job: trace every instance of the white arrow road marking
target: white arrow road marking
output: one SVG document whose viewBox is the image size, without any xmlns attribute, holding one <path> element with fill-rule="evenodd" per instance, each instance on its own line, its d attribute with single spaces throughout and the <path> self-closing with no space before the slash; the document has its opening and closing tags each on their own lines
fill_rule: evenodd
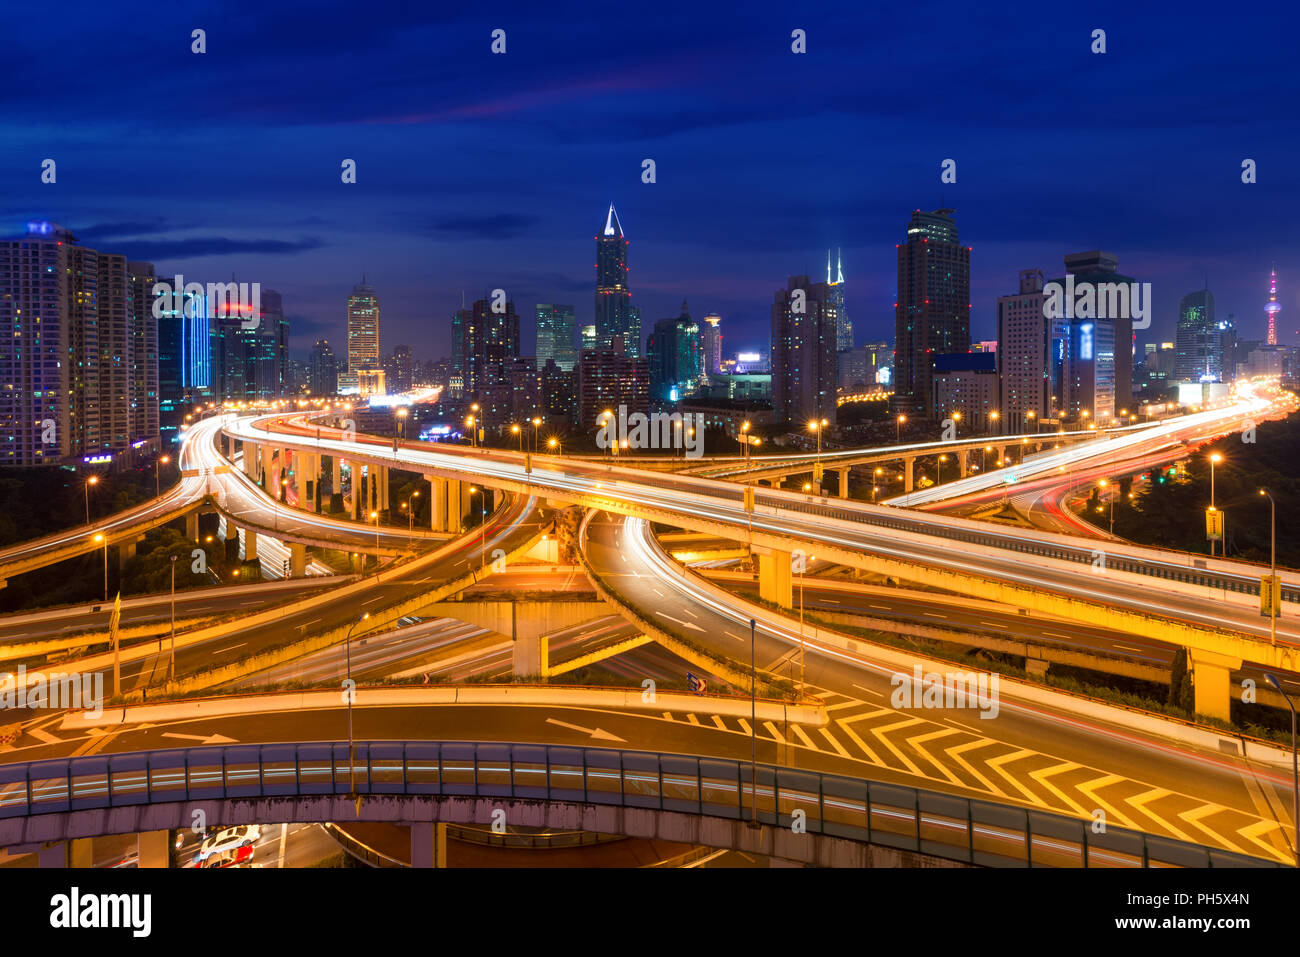
<svg viewBox="0 0 1300 957">
<path fill-rule="evenodd" d="M 204 744 L 236 743 L 236 739 L 231 738 L 218 734 L 213 734 L 208 736 L 185 734 L 168 732 L 161 735 L 164 737 L 198 741 Z"/>
<path fill-rule="evenodd" d="M 678 619 L 661 612 L 655 612 L 655 614 L 659 616 L 682 626 L 688 628 L 698 631 L 703 632 L 703 628 L 695 624 Z"/>
<path fill-rule="evenodd" d="M 547 718 L 547 722 L 558 726 L 589 735 L 595 739 L 615 741 L 626 743 L 625 739 L 604 731 L 598 728 L 591 729 L 557 720 L 553 718 Z"/>
</svg>

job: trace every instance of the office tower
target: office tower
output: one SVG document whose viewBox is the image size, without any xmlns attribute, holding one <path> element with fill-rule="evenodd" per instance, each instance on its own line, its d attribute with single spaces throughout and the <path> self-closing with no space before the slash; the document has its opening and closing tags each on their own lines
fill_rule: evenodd
<svg viewBox="0 0 1300 957">
<path fill-rule="evenodd" d="M 362 282 L 354 287 L 347 300 L 347 371 L 355 375 L 364 367 L 378 367 L 380 360 L 380 304 L 374 289 L 366 284 L 364 275 Z"/>
<path fill-rule="evenodd" d="M 792 428 L 801 431 L 809 420 L 824 418 L 833 424 L 836 418 L 838 317 L 835 311 L 835 293 L 828 284 L 811 282 L 808 276 L 789 277 L 786 289 L 776 290 L 771 311 L 771 367 L 774 422 L 790 422 Z"/>
<path fill-rule="evenodd" d="M 562 370 L 573 371 L 577 361 L 577 353 L 575 340 L 576 324 L 575 313 L 573 305 L 548 304 L 536 304 L 537 328 L 537 350 L 536 360 L 539 368 L 543 368 L 552 358 Z"/>
<path fill-rule="evenodd" d="M 338 390 L 338 370 L 337 359 L 328 341 L 323 339 L 314 344 L 311 355 L 308 385 L 312 394 L 316 396 L 334 396 Z"/>
<path fill-rule="evenodd" d="M 1276 316 L 1281 311 L 1281 306 L 1277 301 L 1276 268 L 1274 264 L 1270 277 L 1270 289 L 1269 300 L 1265 307 L 1267 319 L 1267 332 L 1266 345 L 1278 345 Z"/>
<path fill-rule="evenodd" d="M 836 352 L 843 352 L 853 348 L 853 328 L 846 311 L 844 301 L 844 287 L 845 281 L 843 275 L 841 250 L 837 249 L 835 253 L 835 270 L 832 274 L 832 257 L 830 249 L 827 254 L 827 284 L 831 289 L 838 320 L 836 339 Z"/>
<path fill-rule="evenodd" d="M 837 356 L 838 374 L 838 388 L 843 392 L 873 391 L 876 387 L 879 368 L 889 361 L 890 354 L 886 343 L 874 343 L 839 352 Z"/>
<path fill-rule="evenodd" d="M 385 379 L 387 391 L 394 394 L 408 392 L 413 388 L 414 368 L 413 352 L 409 345 L 397 345 L 384 362 Z"/>
<path fill-rule="evenodd" d="M 622 336 L 627 354 L 634 357 L 641 355 L 641 329 L 639 313 L 631 307 L 628 280 L 628 242 L 625 238 L 613 205 L 611 203 L 601 233 L 596 238 L 596 258 L 597 280 L 595 299 L 595 317 L 596 347 L 603 350 L 611 349 L 614 336 Z"/>
<path fill-rule="evenodd" d="M 609 349 L 584 350 L 579 356 L 579 428 L 596 430 L 598 417 L 606 408 L 617 412 L 620 406 L 625 406 L 629 412 L 649 412 L 649 364 L 646 358 L 631 355 L 625 347 L 621 336 L 615 336 Z"/>
<path fill-rule="evenodd" d="M 704 375 L 704 344 L 699 325 L 691 319 L 687 303 L 683 300 L 681 316 L 657 321 L 648 343 L 649 370 L 651 397 L 654 402 L 676 402 L 684 395 L 695 391 Z"/>
<path fill-rule="evenodd" d="M 720 326 L 721 316 L 715 313 L 710 313 L 704 317 L 704 324 L 701 328 L 703 343 L 704 365 L 704 375 L 719 375 L 722 370 L 722 334 Z"/>
<path fill-rule="evenodd" d="M 1092 415 L 1113 414 L 1132 405 L 1132 379 L 1134 340 L 1131 309 L 1119 308 L 1118 315 L 1092 318 L 1077 317 L 1069 321 L 1072 326 L 1094 325 L 1097 333 L 1092 339 L 1097 342 L 1110 341 L 1113 345 L 1108 354 L 1099 353 L 1092 367 L 1097 374 L 1111 382 L 1110 388 L 1101 388 L 1099 395 L 1109 393 L 1112 397 L 1110 410 L 1092 409 Z M 1074 287 L 1077 291 L 1083 283 L 1089 283 L 1096 290 L 1107 284 L 1122 284 L 1131 286 L 1136 280 L 1117 272 L 1118 258 L 1113 254 L 1098 249 L 1064 256 L 1065 271 L 1074 277 Z M 1089 339 L 1088 330 L 1072 329 L 1069 338 L 1071 342 L 1083 342 Z M 1102 303 L 1112 298 L 1097 292 L 1097 313 Z M 1073 402 L 1076 411 L 1089 408 L 1087 404 Z M 1067 279 L 1055 280 L 1064 286 Z M 1109 332 L 1102 330 L 1103 325 L 1110 327 Z M 1127 296 L 1117 301 L 1127 302 Z M 1112 360 L 1114 367 L 1107 367 Z"/>
<path fill-rule="evenodd" d="M 1066 321 L 1047 317 L 1044 276 L 1041 270 L 1029 269 L 1020 271 L 1019 293 L 998 298 L 998 339 L 995 353 L 998 379 L 998 396 L 995 403 L 1000 423 L 996 430 L 1011 433 L 1035 430 L 1036 423 L 1053 416 L 1052 396 L 1059 394 L 1061 364 L 1056 361 L 1065 337 Z"/>
<path fill-rule="evenodd" d="M 1175 375 L 1178 381 L 1194 382 L 1205 381 L 1222 381 L 1222 363 L 1223 357 L 1219 328 L 1215 320 L 1214 296 L 1206 288 L 1186 295 L 1179 302 L 1179 315 L 1175 338 Z"/>
<path fill-rule="evenodd" d="M 1067 328 L 1065 373 L 1061 409 L 1067 416 L 1101 424 L 1109 424 L 1119 410 L 1128 406 L 1117 406 L 1116 352 L 1116 322 L 1092 318 L 1071 320 Z"/>
<path fill-rule="evenodd" d="M 970 304 L 970 247 L 960 245 L 952 208 L 926 213 L 916 209 L 908 226 L 906 241 L 897 246 L 897 288 L 895 349 L 892 378 L 894 393 L 891 403 L 892 411 L 934 418 L 931 403 L 932 354 L 966 352 L 969 348 Z"/>
<path fill-rule="evenodd" d="M 451 346 L 450 369 L 451 376 L 459 378 L 461 388 L 463 388 L 466 372 L 466 360 L 464 351 L 466 338 L 466 331 L 472 323 L 473 311 L 463 307 L 451 315 Z"/>
<path fill-rule="evenodd" d="M 0 244 L 0 464 L 27 466 L 113 457 L 158 440 L 156 421 L 150 409 L 139 410 L 137 403 L 151 391 L 152 298 L 146 310 L 136 302 L 144 277 L 138 282 L 125 257 L 78 246 L 74 234 L 50 222 L 28 222 L 26 234 Z"/>
<path fill-rule="evenodd" d="M 594 324 L 586 324 L 581 327 L 580 334 L 580 351 L 592 350 L 597 348 L 596 328 Z"/>
<path fill-rule="evenodd" d="M 289 360 L 289 324 L 284 313 L 281 294 L 277 291 L 268 289 L 261 292 L 260 297 L 262 307 L 261 328 L 262 349 L 273 355 L 273 374 L 274 382 L 270 394 L 274 396 L 283 395 L 290 391 Z"/>
</svg>

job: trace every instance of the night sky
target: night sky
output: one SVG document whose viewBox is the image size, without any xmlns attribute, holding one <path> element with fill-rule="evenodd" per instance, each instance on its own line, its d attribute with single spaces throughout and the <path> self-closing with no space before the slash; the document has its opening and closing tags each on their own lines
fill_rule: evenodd
<svg viewBox="0 0 1300 957">
<path fill-rule="evenodd" d="M 1295 345 L 1300 324 L 1300 137 L 1297 133 L 1296 13 L 1278 4 L 1034 4 L 1009 12 L 974 3 L 808 4 L 526 3 L 444 13 L 442 3 L 250 3 L 68 3 L 7 4 L 1 61 L 0 235 L 18 234 L 33 217 L 62 222 L 91 247 L 123 253 L 200 282 L 237 276 L 283 292 L 297 356 L 321 335 L 343 350 L 346 295 L 364 272 L 381 297 L 383 352 L 405 341 L 424 359 L 447 354 L 450 311 L 502 286 L 525 318 L 523 350 L 531 352 L 534 302 L 573 302 L 580 324 L 593 318 L 594 236 L 612 200 L 630 240 L 631 288 L 647 329 L 689 299 L 692 314 L 722 313 L 726 350 L 768 347 L 768 304 L 791 273 L 824 278 L 826 247 L 841 245 L 857 342 L 892 339 L 896 252 L 912 210 L 950 205 L 972 257 L 972 340 L 995 337 L 996 296 L 1015 292 L 1022 267 L 1060 276 L 1064 254 L 1101 247 L 1120 256 L 1120 271 L 1153 284 L 1155 324 L 1139 341 L 1171 337 L 1179 297 L 1208 283 L 1221 316 L 1236 313 L 1240 335 L 1262 337 L 1269 265 L 1279 267 L 1280 341 Z M 190 53 L 192 28 L 207 29 L 207 54 Z M 358 184 L 340 183 L 342 159 L 358 161 Z M 58 184 L 40 183 L 40 162 L 57 160 Z M 491 30 L 507 30 L 507 54 L 490 53 Z M 1107 30 L 1107 54 L 1090 53 L 1092 29 Z M 940 184 L 940 163 L 957 160 L 957 184 Z M 790 52 L 792 29 L 807 30 L 808 53 Z M 1258 183 L 1241 184 L 1242 159 L 1258 162 Z M 642 159 L 656 160 L 658 183 L 641 183 Z"/>
</svg>

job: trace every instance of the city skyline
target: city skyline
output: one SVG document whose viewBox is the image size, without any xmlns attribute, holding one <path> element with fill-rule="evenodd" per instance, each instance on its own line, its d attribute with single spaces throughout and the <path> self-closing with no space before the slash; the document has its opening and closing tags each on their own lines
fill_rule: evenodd
<svg viewBox="0 0 1300 957">
<path fill-rule="evenodd" d="M 792 274 L 819 275 L 826 249 L 841 249 L 858 343 L 888 337 L 895 291 L 890 250 L 902 210 L 951 206 L 974 249 L 972 334 L 989 339 L 996 324 L 996 301 L 1026 268 L 1049 269 L 1069 250 L 1107 248 L 1154 286 L 1154 336 L 1171 337 L 1181 296 L 1209 282 L 1223 314 L 1234 313 L 1244 336 L 1264 338 L 1259 290 L 1279 263 L 1282 344 L 1294 344 L 1300 309 L 1296 243 L 1256 227 L 1296 201 L 1296 186 L 1284 174 L 1296 135 L 1268 118 L 1283 113 L 1297 82 L 1260 73 L 1280 34 L 1197 18 L 1127 10 L 1104 56 L 1089 52 L 1089 25 L 1049 10 L 1031 22 L 995 12 L 977 26 L 949 17 L 895 10 L 882 31 L 869 30 L 844 7 L 803 23 L 811 38 L 802 71 L 773 70 L 792 54 L 784 14 L 739 25 L 707 11 L 670 10 L 606 50 L 593 23 L 557 35 L 543 14 L 521 8 L 501 14 L 511 42 L 504 56 L 489 53 L 491 24 L 468 15 L 404 14 L 378 3 L 364 26 L 365 39 L 397 54 L 436 44 L 442 64 L 414 68 L 396 97 L 368 67 L 347 59 L 307 90 L 295 80 L 323 53 L 353 48 L 357 35 L 266 11 L 245 14 L 237 45 L 215 31 L 204 60 L 187 51 L 191 14 L 180 4 L 156 26 L 181 38 L 163 60 L 175 83 L 150 93 L 157 117 L 191 116 L 193 125 L 95 111 L 106 95 L 129 101 L 151 78 L 112 63 L 87 38 L 69 52 L 100 71 L 102 83 L 75 101 L 45 91 L 15 94 L 5 132 L 12 149 L 0 163 L 12 190 L 0 213 L 14 232 L 28 218 L 61 222 L 93 248 L 109 248 L 168 272 L 223 277 L 234 271 L 281 290 L 290 308 L 294 356 L 305 356 L 316 339 L 342 340 L 341 298 L 364 271 L 383 296 L 391 338 L 434 358 L 458 301 L 501 286 L 516 303 L 575 302 L 579 327 L 590 323 L 592 220 L 613 202 L 633 242 L 631 284 L 646 330 L 686 299 L 723 316 L 737 347 L 762 343 L 771 294 Z M 900 84 L 870 54 L 901 42 L 951 79 L 1014 56 L 1039 85 L 1010 130 L 994 110 L 1009 94 L 1009 81 L 993 76 L 936 102 L 892 100 Z M 766 143 L 806 135 L 826 121 L 843 129 L 842 147 L 828 156 L 773 155 Z M 1078 83 L 1113 102 L 1103 117 L 1047 111 Z M 1151 82 L 1207 36 L 1205 68 L 1175 89 Z M 230 145 L 255 135 L 276 161 L 252 162 Z M 493 67 L 473 94 L 451 86 L 465 68 Z M 51 28 L 18 12 L 35 50 Z M 342 185 L 338 165 L 347 157 L 358 162 L 357 184 Z M 1258 183 L 1242 184 L 1240 165 L 1246 157 L 1258 162 Z M 57 184 L 39 181 L 44 158 L 59 160 Z M 570 43 L 594 52 L 556 69 Z M 940 183 L 941 162 L 957 162 L 957 183 Z M 645 158 L 656 160 L 656 182 L 641 182 Z M 31 64 L 21 55 L 3 68 L 15 75 Z M 183 173 L 168 158 L 174 148 L 188 156 Z M 294 38 L 265 57 L 270 37 Z M 1226 138 L 1214 122 L 1227 114 L 1233 121 Z M 1161 44 L 1135 43 L 1158 28 Z M 433 149 L 438 165 L 415 161 Z M 542 61 L 549 79 L 533 86 Z M 77 121 L 76 134 L 52 125 Z M 505 137 L 512 150 L 488 149 Z"/>
</svg>

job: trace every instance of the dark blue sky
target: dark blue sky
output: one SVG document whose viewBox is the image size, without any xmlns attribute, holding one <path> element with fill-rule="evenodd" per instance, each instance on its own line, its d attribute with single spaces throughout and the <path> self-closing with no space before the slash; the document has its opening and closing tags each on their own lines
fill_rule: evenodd
<svg viewBox="0 0 1300 957">
<path fill-rule="evenodd" d="M 502 286 L 525 317 L 525 350 L 532 349 L 532 303 L 574 302 L 580 323 L 592 317 L 595 233 L 613 200 L 629 238 L 632 294 L 648 326 L 689 300 L 693 314 L 722 313 L 727 349 L 767 346 L 768 303 L 790 273 L 824 274 L 826 247 L 843 246 L 849 312 L 861 341 L 892 338 L 896 253 L 912 209 L 951 205 L 972 258 L 973 338 L 993 338 L 996 296 L 1016 291 L 1018 269 L 1036 267 L 1058 276 L 1065 253 L 1101 247 L 1119 255 L 1121 271 L 1154 284 L 1155 337 L 1170 337 L 1179 297 L 1209 281 L 1221 315 L 1235 311 L 1243 335 L 1262 336 L 1269 264 L 1279 265 L 1282 341 L 1295 344 L 1300 323 L 1300 138 L 1296 126 L 1295 11 L 1278 4 L 1039 4 L 1006 11 L 966 4 L 667 3 L 474 5 L 466 14 L 428 3 L 69 3 L 8 5 L 1 61 L 0 233 L 17 233 L 31 217 L 69 225 L 88 246 L 125 253 L 202 282 L 236 275 L 282 291 L 299 355 L 320 335 L 343 347 L 345 296 L 364 271 L 382 298 L 384 350 L 408 341 L 423 358 L 447 353 L 448 315 L 461 301 Z M 189 53 L 192 28 L 208 30 L 207 55 Z M 358 184 L 340 184 L 344 157 L 358 161 Z M 40 162 L 57 160 L 58 184 L 40 184 Z M 808 53 L 790 53 L 791 29 L 807 30 Z M 941 186 L 940 163 L 955 158 L 959 182 Z M 1107 30 L 1107 54 L 1089 53 L 1092 29 Z M 507 30 L 507 54 L 490 54 L 490 32 Z M 1242 159 L 1258 162 L 1258 184 L 1241 184 Z M 656 159 L 658 183 L 641 184 L 641 160 Z"/>
</svg>

